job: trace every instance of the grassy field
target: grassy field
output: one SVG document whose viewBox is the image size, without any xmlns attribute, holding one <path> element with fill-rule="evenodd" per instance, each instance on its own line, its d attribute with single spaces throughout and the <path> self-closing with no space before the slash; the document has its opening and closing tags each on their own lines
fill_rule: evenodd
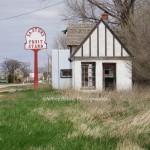
<svg viewBox="0 0 150 150">
<path fill-rule="evenodd" d="M 71 91 L 59 91 L 43 87 L 35 92 L 34 90 L 28 89 L 21 91 L 17 91 L 14 93 L 0 93 L 0 149 L 3 150 L 150 150 L 150 89 L 146 88 L 142 89 L 136 87 L 133 91 L 123 92 L 114 92 L 110 91 L 99 93 L 88 94 Z"/>
</svg>

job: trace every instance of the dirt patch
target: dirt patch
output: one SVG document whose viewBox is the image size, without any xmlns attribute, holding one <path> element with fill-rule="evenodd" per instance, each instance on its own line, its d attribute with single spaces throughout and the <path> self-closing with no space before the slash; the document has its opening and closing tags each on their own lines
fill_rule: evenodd
<svg viewBox="0 0 150 150">
<path fill-rule="evenodd" d="M 11 93 L 16 92 L 16 89 L 9 89 L 5 90 L 1 90 L 0 93 Z"/>
</svg>

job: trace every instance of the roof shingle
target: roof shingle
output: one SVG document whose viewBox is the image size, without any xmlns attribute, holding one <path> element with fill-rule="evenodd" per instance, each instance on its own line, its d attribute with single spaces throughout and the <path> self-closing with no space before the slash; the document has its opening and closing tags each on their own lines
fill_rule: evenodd
<svg viewBox="0 0 150 150">
<path fill-rule="evenodd" d="M 72 45 L 77 46 L 81 44 L 81 43 L 93 28 L 95 24 L 89 24 L 83 23 L 85 24 L 70 24 L 67 29 L 68 30 L 67 35 L 67 44 L 68 46 Z"/>
</svg>

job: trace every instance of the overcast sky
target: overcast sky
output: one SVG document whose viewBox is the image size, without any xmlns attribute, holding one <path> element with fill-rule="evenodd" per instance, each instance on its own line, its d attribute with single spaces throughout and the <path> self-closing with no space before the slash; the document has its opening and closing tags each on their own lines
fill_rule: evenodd
<svg viewBox="0 0 150 150">
<path fill-rule="evenodd" d="M 43 0 L 43 4 L 41 2 L 42 0 L 0 0 L 0 53 L 0 63 L 4 61 L 6 57 L 7 58 L 17 59 L 17 60 L 25 62 L 30 62 L 31 66 L 31 69 L 33 69 L 33 52 L 29 50 L 24 50 L 25 36 L 27 30 L 33 27 L 40 27 L 45 30 L 47 36 L 48 50 L 41 50 L 39 53 L 39 67 L 43 67 L 47 62 L 47 55 L 52 49 L 52 44 L 54 37 L 64 29 L 66 28 L 66 26 L 64 22 L 62 22 L 62 18 L 61 18 L 59 10 L 63 9 L 63 3 L 43 10 L 26 15 L 11 19 L 1 21 L 3 19 L 14 16 L 33 11 L 44 7 L 53 5 L 63 1 L 64 0 Z"/>
</svg>

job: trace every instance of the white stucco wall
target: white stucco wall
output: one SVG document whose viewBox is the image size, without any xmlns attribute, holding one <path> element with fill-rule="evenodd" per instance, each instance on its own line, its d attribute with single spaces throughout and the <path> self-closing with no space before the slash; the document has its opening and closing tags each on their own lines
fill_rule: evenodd
<svg viewBox="0 0 150 150">
<path fill-rule="evenodd" d="M 83 52 L 83 56 L 87 57 L 86 56 L 88 57 L 89 55 L 89 37 L 85 43 L 84 42 L 83 49 L 84 49 Z"/>
<path fill-rule="evenodd" d="M 107 56 L 111 56 L 109 57 L 113 56 L 113 36 L 111 32 L 107 29 Z M 120 54 L 121 56 L 121 51 Z"/>
<path fill-rule="evenodd" d="M 97 60 L 93 59 L 89 60 L 76 60 L 71 63 L 68 60 L 68 58 L 70 54 L 69 50 L 60 50 L 59 53 L 59 68 L 58 65 L 58 50 L 53 50 L 52 53 L 52 84 L 53 88 L 60 89 L 65 89 L 72 88 L 76 90 L 81 90 L 81 62 L 95 62 L 96 64 L 96 89 L 92 91 L 99 91 L 103 90 L 103 63 L 116 63 L 116 89 L 119 90 L 127 90 L 132 88 L 132 72 L 131 61 L 127 60 Z M 72 78 L 60 78 L 60 70 L 63 69 L 71 69 L 72 67 Z"/>
<path fill-rule="evenodd" d="M 74 53 L 78 46 L 72 46 L 72 55 Z"/>
<path fill-rule="evenodd" d="M 73 70 L 72 74 L 73 76 L 72 75 L 73 80 L 72 81 L 73 89 L 78 90 L 80 90 L 81 86 L 81 62 L 79 61 L 73 61 L 72 64 L 72 69 L 73 67 L 72 72 Z"/>
<path fill-rule="evenodd" d="M 60 70 L 63 69 L 69 69 L 73 68 L 71 66 L 71 64 L 68 59 L 70 56 L 70 50 L 52 50 L 52 87 L 58 89 L 67 89 L 72 87 L 72 78 L 60 78 Z M 59 60 L 58 62 L 58 58 L 59 56 Z"/>
<path fill-rule="evenodd" d="M 97 43 L 97 39 L 96 41 L 97 37 L 97 30 L 95 30 L 91 36 L 91 44 L 92 48 L 91 46 L 92 51 L 91 49 L 91 55 L 92 57 L 96 57 L 97 55 L 97 50 L 98 48 Z"/>
<path fill-rule="evenodd" d="M 116 72 L 117 76 L 116 80 L 117 84 L 117 90 L 127 90 L 132 89 L 132 62 L 130 61 L 118 61 L 117 65 L 116 66 Z"/>
<path fill-rule="evenodd" d="M 99 91 L 103 90 L 103 63 L 116 63 L 116 90 L 128 90 L 132 88 L 132 72 L 131 61 L 119 60 L 99 60 L 81 61 L 77 60 L 73 62 L 72 61 L 73 67 L 73 78 L 74 78 L 72 82 L 74 90 L 81 90 L 81 62 L 95 62 L 96 64 L 96 89 L 93 91 Z"/>
<path fill-rule="evenodd" d="M 105 27 L 103 23 L 102 22 L 99 26 L 99 56 L 105 56 Z M 96 40 L 96 39 L 95 38 L 95 40 Z"/>
</svg>

